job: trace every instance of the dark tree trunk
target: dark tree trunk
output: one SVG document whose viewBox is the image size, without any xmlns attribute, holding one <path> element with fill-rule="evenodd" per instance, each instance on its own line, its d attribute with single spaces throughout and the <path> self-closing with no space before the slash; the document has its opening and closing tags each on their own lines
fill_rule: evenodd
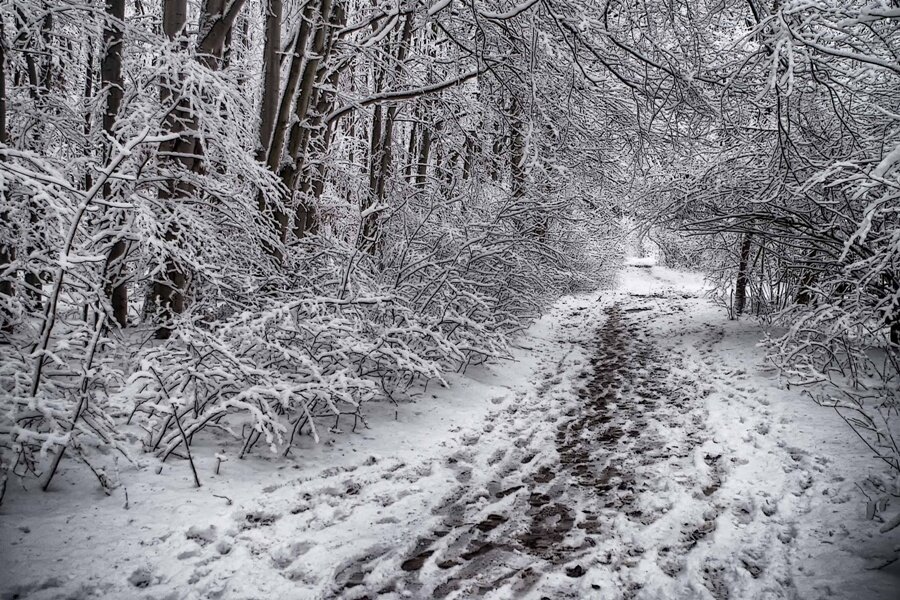
<svg viewBox="0 0 900 600">
<path fill-rule="evenodd" d="M 187 172 L 199 173 L 203 171 L 203 145 L 191 129 L 186 130 L 186 125 L 196 126 L 195 118 L 188 99 L 179 97 L 172 91 L 178 89 L 178 82 L 164 82 L 160 87 L 162 103 L 174 102 L 175 106 L 166 121 L 166 128 L 171 132 L 180 134 L 177 139 L 161 144 L 159 152 L 161 159 Z M 206 0 L 201 11 L 196 52 L 196 59 L 207 68 L 216 69 L 220 67 L 226 39 L 243 5 L 243 0 L 235 0 L 226 6 L 225 0 Z M 173 318 L 184 311 L 188 278 L 184 268 L 169 252 L 165 257 L 163 272 L 153 284 L 151 296 L 160 321 L 156 334 L 157 340 L 171 337 Z M 186 0 L 165 0 L 163 7 L 163 31 L 170 41 L 180 35 L 186 23 Z M 174 204 L 190 197 L 194 190 L 191 185 L 175 176 L 164 182 L 159 191 L 159 198 L 171 213 Z M 164 239 L 171 245 L 177 245 L 182 235 L 182 226 L 171 218 Z"/>
<path fill-rule="evenodd" d="M 310 32 L 310 24 L 315 14 L 315 2 L 309 0 L 304 7 L 299 28 L 293 39 L 291 56 L 284 87 L 279 93 L 274 89 L 277 106 L 270 136 L 261 131 L 261 140 L 264 144 L 261 150 L 261 158 L 264 154 L 266 164 L 271 171 L 282 174 L 281 164 L 289 125 L 291 120 L 292 107 L 303 72 L 307 51 L 307 45 Z M 288 213 L 278 206 L 268 206 L 261 195 L 259 201 L 259 209 L 271 222 L 274 235 L 280 240 L 284 240 L 289 218 Z M 267 250 L 279 264 L 283 258 L 281 250 L 276 244 Z M 272 68 L 280 71 L 280 62 Z M 281 49 L 273 46 L 272 51 L 276 53 Z M 274 90 L 268 89 L 265 93 L 270 93 Z M 264 98 L 264 103 L 269 99 Z"/>
<path fill-rule="evenodd" d="M 259 147 L 256 159 L 266 164 L 270 159 L 280 158 L 280 148 L 282 134 L 276 134 L 276 123 L 279 119 L 279 110 L 281 79 L 281 63 L 280 59 L 283 6 L 281 0 L 269 0 L 267 7 L 263 56 L 263 88 L 260 109 Z M 273 221 L 273 231 L 279 231 L 282 211 L 268 205 L 261 191 L 258 195 L 258 207 L 261 214 Z M 281 252 L 277 244 L 271 245 L 267 244 L 267 252 L 279 262 L 282 260 Z M 293 73 L 295 60 L 291 59 L 291 76 Z M 272 148 L 277 142 L 279 149 L 273 153 Z M 288 86 L 292 78 L 289 76 Z"/>
<path fill-rule="evenodd" d="M 418 123 L 413 121 L 410 126 L 406 158 L 406 163 L 404 167 L 404 178 L 409 182 L 413 182 L 413 171 L 417 155 L 417 143 Z"/>
<path fill-rule="evenodd" d="M 352 60 L 343 59 L 339 64 L 332 64 L 328 59 L 332 57 L 338 32 L 346 23 L 346 7 L 344 2 L 335 2 L 331 12 L 330 27 L 325 54 L 317 76 L 318 95 L 316 104 L 311 112 L 309 126 L 309 136 L 304 161 L 306 172 L 304 178 L 302 197 L 308 201 L 313 209 L 322 195 L 325 185 L 326 169 L 325 158 L 330 148 L 336 124 L 325 122 L 325 116 L 334 109 L 337 88 L 342 72 L 352 65 Z M 314 234 L 318 232 L 319 218 L 314 209 L 309 214 L 310 218 L 306 224 L 305 231 Z M 298 235 L 304 235 L 302 230 Z"/>
<path fill-rule="evenodd" d="M 748 273 L 749 261 L 752 239 L 752 234 L 748 233 L 744 233 L 741 240 L 738 269 L 735 286 L 734 303 L 734 312 L 735 316 L 741 315 L 745 307 L 747 296 L 747 290 L 749 277 Z"/>
<path fill-rule="evenodd" d="M 24 54 L 25 66 L 25 75 L 28 81 L 29 93 L 38 111 L 46 110 L 45 94 L 47 90 L 42 83 L 49 84 L 49 78 L 47 74 L 41 79 L 36 55 L 46 55 L 48 61 L 50 54 L 46 48 L 42 48 L 33 37 L 26 35 L 29 30 L 27 25 L 28 19 L 20 9 L 16 9 L 16 26 L 21 31 L 15 40 L 14 46 Z M 31 310 L 40 311 L 42 306 L 42 279 L 40 273 L 27 264 L 27 260 L 36 250 L 32 239 L 27 239 L 25 248 L 26 260 L 24 266 L 24 292 Z M 32 233 L 41 219 L 37 212 L 37 207 L 31 199 L 27 199 L 30 229 Z M 50 14 L 42 22 L 42 34 L 41 38 L 46 45 L 49 34 Z M 42 127 L 39 121 L 30 129 L 35 144 L 40 137 L 38 133 Z M 42 65 L 47 66 L 46 60 Z"/>
<path fill-rule="evenodd" d="M 464 153 L 463 173 L 462 175 L 464 180 L 469 180 L 472 176 L 474 165 L 479 149 L 476 139 L 477 132 L 471 132 L 471 134 L 467 133 L 464 144 Z"/>
<path fill-rule="evenodd" d="M 334 70 L 326 83 L 328 91 L 320 91 L 318 100 L 311 119 L 311 136 L 304 161 L 306 170 L 301 190 L 301 196 L 307 203 L 308 211 L 304 230 L 295 232 L 296 237 L 301 237 L 306 233 L 314 234 L 318 232 L 319 226 L 319 216 L 316 210 L 317 202 L 321 197 L 325 187 L 326 167 L 325 158 L 329 150 L 333 136 L 333 125 L 324 123 L 322 118 L 334 108 L 335 96 L 332 90 L 336 89 L 340 75 L 340 70 Z"/>
<path fill-rule="evenodd" d="M 14 260 L 14 250 L 11 239 L 3 239 L 11 235 L 9 215 L 4 211 L 0 213 L 0 260 L 0 294 L 11 298 L 14 293 L 14 272 L 6 273 L 11 267 Z M 0 143 L 6 146 L 9 142 L 6 121 L 7 105 L 6 82 L 5 44 L 0 43 Z M 10 332 L 12 328 L 11 313 L 4 308 L 0 312 L 0 329 L 5 332 Z M 0 40 L 5 39 L 2 20 L 0 20 Z M 0 190 L 0 194 L 5 194 L 5 191 Z M 4 160 L 1 155 L 0 160 Z"/>
<path fill-rule="evenodd" d="M 513 97 L 510 110 L 510 146 L 509 150 L 510 160 L 511 190 L 513 199 L 519 202 L 525 195 L 526 176 L 525 165 L 525 146 L 524 123 L 522 116 L 522 108 L 517 98 Z"/>
<path fill-rule="evenodd" d="M 370 146 L 370 172 L 368 193 L 361 207 L 364 213 L 359 244 L 362 249 L 373 256 L 379 252 L 381 240 L 380 218 L 377 212 L 365 212 L 383 203 L 386 193 L 386 186 L 390 175 L 392 156 L 393 129 L 398 107 L 391 106 L 384 110 L 378 105 L 375 110 Z M 394 62 L 393 81 L 398 80 L 409 49 L 412 36 L 413 15 L 410 11 L 404 20 L 402 30 L 396 38 L 397 47 Z M 376 83 L 376 90 L 380 91 L 383 87 L 383 82 Z M 381 80 L 386 73 L 382 73 L 377 79 Z"/>
<path fill-rule="evenodd" d="M 427 174 L 431 148 L 432 144 L 432 129 L 423 123 L 421 139 L 416 167 L 416 171 L 415 186 L 421 190 L 425 189 L 427 182 Z"/>
<path fill-rule="evenodd" d="M 504 143 L 504 139 L 500 132 L 495 130 L 493 142 L 491 148 L 491 160 L 490 171 L 492 180 L 496 181 L 500 181 L 501 175 L 500 165 L 504 162 L 501 157 L 503 152 Z"/>
<path fill-rule="evenodd" d="M 813 299 L 813 291 L 812 287 L 815 283 L 816 279 L 816 273 L 812 271 L 804 271 L 800 278 L 799 288 L 795 299 L 796 303 L 807 305 L 811 303 Z"/>
<path fill-rule="evenodd" d="M 260 147 L 264 159 L 272 140 L 272 135 L 278 113 L 280 82 L 280 64 L 282 13 L 282 0 L 269 0 L 266 15 L 265 42 L 263 60 L 263 91 L 260 109 Z"/>
<path fill-rule="evenodd" d="M 309 25 L 315 13 L 315 2 L 310 1 L 306 5 L 301 16 L 301 22 L 292 47 L 291 59 L 285 84 L 280 96 L 277 117 L 273 129 L 272 138 L 267 149 L 267 163 L 272 172 L 277 172 L 281 163 L 288 126 L 291 118 L 291 109 L 303 70 L 307 44 L 310 29 Z"/>
<path fill-rule="evenodd" d="M 315 217 L 314 208 L 302 194 L 294 201 L 294 196 L 308 163 L 307 151 L 309 147 L 310 140 L 316 129 L 315 116 L 309 113 L 315 93 L 317 84 L 321 84 L 325 71 L 320 72 L 319 66 L 326 57 L 331 46 L 331 39 L 334 33 L 331 0 L 322 0 L 318 20 L 312 40 L 309 55 L 303 70 L 295 104 L 295 119 L 291 130 L 288 144 L 289 164 L 283 172 L 283 180 L 292 201 L 295 202 L 293 235 L 298 238 L 303 236 L 307 230 L 315 228 Z M 303 185 L 308 189 L 308 183 Z"/>
<path fill-rule="evenodd" d="M 157 276 L 152 285 L 151 297 L 159 320 L 159 325 L 156 331 L 156 339 L 168 339 L 172 332 L 172 322 L 175 316 L 183 312 L 184 306 L 184 289 L 186 282 L 186 276 L 174 258 L 167 254 L 164 260 L 163 272 Z M 187 17 L 187 0 L 164 0 L 163 9 L 163 32 L 170 41 L 175 40 L 183 31 Z M 174 92 L 178 87 L 178 82 L 163 81 L 159 92 L 163 103 L 175 100 L 176 106 L 169 114 L 165 122 L 166 130 L 179 134 L 183 131 L 188 109 L 179 99 L 174 97 Z M 159 197 L 164 207 L 171 211 L 171 204 L 183 197 L 183 185 L 174 178 L 164 182 L 159 191 Z M 178 152 L 180 146 L 184 146 L 183 139 L 163 142 L 160 146 L 161 159 L 173 165 L 177 163 L 185 163 L 190 159 Z M 169 243 L 176 243 L 179 236 L 178 225 L 172 219 L 163 238 Z"/>
<path fill-rule="evenodd" d="M 91 101 L 94 93 L 94 70 L 93 57 L 94 49 L 91 41 L 88 41 L 87 48 L 87 55 L 85 73 L 85 82 L 83 98 L 86 104 Z M 92 122 L 92 116 L 90 111 L 85 111 L 83 128 L 85 139 L 89 140 L 91 136 Z M 88 169 L 84 176 L 84 189 L 90 189 L 93 184 L 93 178 L 91 173 Z M 85 148 L 85 154 L 89 153 L 91 149 Z"/>
<path fill-rule="evenodd" d="M 125 12 L 125 0 L 107 0 L 106 5 L 107 16 L 104 34 L 105 53 L 101 65 L 101 82 L 106 95 L 106 105 L 103 117 L 103 129 L 110 137 L 114 137 L 114 129 L 122 100 L 124 85 L 122 71 L 123 24 Z M 127 241 L 119 239 L 114 242 L 107 259 L 105 271 L 105 290 L 110 300 L 115 321 L 122 327 L 127 326 L 128 302 L 128 294 L 127 283 L 123 277 L 127 251 Z M 109 199 L 112 195 L 112 187 L 108 182 L 103 189 L 103 196 Z"/>
</svg>

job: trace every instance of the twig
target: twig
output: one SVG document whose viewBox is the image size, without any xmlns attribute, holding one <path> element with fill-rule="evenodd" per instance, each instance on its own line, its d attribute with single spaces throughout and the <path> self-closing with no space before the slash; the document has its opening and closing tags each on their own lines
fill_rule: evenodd
<svg viewBox="0 0 900 600">
<path fill-rule="evenodd" d="M 192 456 L 186 434 L 180 422 L 175 404 L 172 404 L 172 409 L 175 420 L 182 437 L 185 446 L 188 459 L 192 470 L 195 483 L 198 488 L 201 486 L 196 468 Z"/>
</svg>

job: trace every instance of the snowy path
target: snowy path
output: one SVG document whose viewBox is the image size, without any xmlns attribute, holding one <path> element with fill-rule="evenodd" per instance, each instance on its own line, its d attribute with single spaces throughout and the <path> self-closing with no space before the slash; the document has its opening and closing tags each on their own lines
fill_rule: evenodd
<svg viewBox="0 0 900 600">
<path fill-rule="evenodd" d="M 104 569 L 90 566 L 91 557 L 49 556 L 20 535 L 13 592 L 29 597 L 274 598 L 638 598 L 659 599 L 892 598 L 899 580 L 896 570 L 865 571 L 888 541 L 869 537 L 851 479 L 867 464 L 861 451 L 827 443 L 843 425 L 818 408 L 779 386 L 774 374 L 763 369 L 755 325 L 729 322 L 703 298 L 697 278 L 663 269 L 628 267 L 618 291 L 564 298 L 532 329 L 518 363 L 475 375 L 485 380 L 441 393 L 474 395 L 453 410 L 472 412 L 451 426 L 427 415 L 404 430 L 375 422 L 376 439 L 356 446 L 361 452 L 334 462 L 322 454 L 323 470 L 312 476 L 261 485 L 247 492 L 217 488 L 235 498 L 233 507 L 202 510 L 168 525 L 164 507 L 145 502 L 140 536 Z M 62 557 L 66 563 L 58 577 L 32 583 L 21 570 L 31 556 L 37 570 Z M 77 531 L 61 533 L 70 549 L 86 542 Z M 10 534 L 12 517 L 5 515 L 2 534 Z M 45 527 L 36 513 L 30 528 Z M 127 527 L 110 535 L 129 535 Z"/>
<path fill-rule="evenodd" d="M 472 436 L 446 460 L 458 483 L 432 514 L 439 519 L 400 556 L 393 547 L 364 553 L 365 558 L 337 574 L 337 588 L 349 598 L 396 593 L 413 597 L 523 597 L 580 598 L 600 590 L 599 597 L 712 598 L 794 597 L 795 591 L 788 571 L 791 541 L 790 526 L 774 515 L 776 508 L 755 510 L 751 503 L 726 498 L 720 492 L 728 477 L 729 463 L 738 460 L 710 433 L 704 399 L 713 389 L 703 382 L 726 378 L 701 361 L 694 372 L 685 371 L 685 347 L 667 347 L 653 321 L 683 312 L 693 297 L 625 292 L 601 310 L 600 327 L 587 341 L 590 363 L 578 376 L 573 397 L 566 360 L 543 362 L 535 389 L 491 416 L 484 436 Z M 744 531 L 736 546 L 730 538 L 724 545 L 706 540 L 722 521 L 736 520 Z M 583 329 L 583 319 L 595 320 L 598 311 L 587 302 L 564 309 L 573 329 Z M 486 435 L 506 442 L 487 441 L 491 452 L 476 449 Z M 802 496 L 803 475 L 795 491 Z"/>
</svg>

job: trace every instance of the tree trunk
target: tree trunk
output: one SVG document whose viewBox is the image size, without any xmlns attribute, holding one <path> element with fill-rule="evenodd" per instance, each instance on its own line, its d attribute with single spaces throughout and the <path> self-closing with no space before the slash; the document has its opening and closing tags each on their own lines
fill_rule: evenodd
<svg viewBox="0 0 900 600">
<path fill-rule="evenodd" d="M 466 134 L 464 145 L 464 155 L 463 172 L 462 174 L 463 180 L 469 180 L 472 176 L 475 162 L 479 149 L 476 139 L 477 132 L 475 131 Z"/>
<path fill-rule="evenodd" d="M 499 130 L 495 128 L 491 150 L 490 174 L 493 181 L 499 182 L 501 178 L 501 166 L 503 163 L 502 156 L 504 144 L 504 138 Z"/>
<path fill-rule="evenodd" d="M 165 257 L 163 272 L 153 283 L 151 295 L 160 323 L 156 331 L 156 339 L 168 339 L 172 332 L 172 321 L 176 315 L 182 313 L 184 308 L 184 289 L 186 282 L 186 277 L 179 265 L 169 254 Z M 163 31 L 168 40 L 173 41 L 182 34 L 187 19 L 187 0 L 163 0 Z M 169 132 L 182 133 L 189 106 L 184 106 L 182 100 L 176 98 L 176 105 L 166 118 L 165 127 Z M 159 191 L 159 197 L 163 205 L 171 210 L 169 206 L 184 196 L 182 184 L 173 178 L 163 183 Z M 179 139 L 162 143 L 160 147 L 160 160 L 184 164 L 190 159 L 178 152 L 179 146 L 183 146 L 183 140 Z M 174 91 L 178 89 L 178 82 L 162 81 L 160 89 L 161 100 L 165 104 L 173 99 Z M 179 236 L 178 225 L 172 220 L 167 229 L 164 238 L 167 243 L 176 243 Z"/>
<path fill-rule="evenodd" d="M 15 40 L 15 48 L 24 54 L 25 66 L 25 74 L 28 80 L 29 93 L 38 111 L 47 110 L 45 98 L 47 89 L 42 83 L 36 55 L 46 55 L 50 61 L 50 52 L 40 46 L 32 36 L 28 36 L 28 17 L 17 7 L 15 24 L 20 33 Z M 30 238 L 26 243 L 25 252 L 26 256 L 24 280 L 24 289 L 29 309 L 40 312 L 42 305 L 42 278 L 40 273 L 29 266 L 27 260 L 36 250 Z M 36 204 L 30 198 L 26 200 L 28 208 L 30 231 L 33 232 L 36 226 L 41 220 Z M 50 14 L 43 19 L 41 40 L 46 44 L 49 34 Z M 31 129 L 31 135 L 36 149 L 37 143 L 40 138 L 41 122 L 37 122 Z M 49 79 L 45 72 L 43 83 L 49 85 Z M 42 66 L 48 66 L 45 60 Z"/>
<path fill-rule="evenodd" d="M 800 278 L 798 290 L 795 300 L 797 304 L 809 305 L 813 299 L 813 287 L 815 284 L 817 278 L 817 274 L 813 271 L 804 271 Z"/>
<path fill-rule="evenodd" d="M 309 25 L 313 18 L 315 9 L 315 2 L 311 1 L 305 5 L 298 31 L 294 38 L 290 64 L 284 88 L 281 93 L 276 121 L 273 130 L 271 142 L 267 149 L 267 163 L 272 172 L 278 172 L 281 161 L 288 127 L 291 117 L 291 109 L 303 69 L 310 28 Z"/>
<path fill-rule="evenodd" d="M 418 123 L 414 120 L 410 125 L 406 158 L 406 163 L 404 167 L 404 179 L 409 182 L 413 182 L 413 170 L 417 154 L 417 141 Z"/>
<path fill-rule="evenodd" d="M 802 272 L 799 282 L 798 291 L 796 295 L 795 303 L 807 305 L 811 303 L 813 299 L 813 286 L 816 284 L 817 276 L 816 270 L 810 269 Z M 811 262 L 817 254 L 817 250 L 813 249 L 808 254 L 807 261 Z"/>
<path fill-rule="evenodd" d="M 268 0 L 268 5 L 266 16 L 265 36 L 263 60 L 263 89 L 260 110 L 260 145 L 263 161 L 271 144 L 274 127 L 278 114 L 280 83 L 280 64 L 282 13 L 282 0 Z"/>
<path fill-rule="evenodd" d="M 275 153 L 271 151 L 274 142 L 273 137 L 279 138 L 275 134 L 276 122 L 279 118 L 281 60 L 281 34 L 283 14 L 282 0 L 269 0 L 266 13 L 264 50 L 263 48 L 263 87 L 260 108 L 259 146 L 256 159 L 265 164 Z M 258 195 L 258 207 L 261 214 L 273 221 L 273 231 L 279 232 L 282 210 L 269 206 L 261 191 Z M 267 245 L 267 252 L 280 263 L 282 259 L 281 252 L 277 244 L 271 246 Z M 294 64 L 292 60 L 291 70 L 293 74 Z M 276 154 L 280 156 L 280 149 Z"/>
<path fill-rule="evenodd" d="M 88 40 L 87 44 L 87 53 L 85 73 L 85 82 L 83 98 L 86 104 L 90 102 L 94 94 L 94 75 L 93 54 L 94 50 L 92 41 Z M 92 116 L 90 111 L 85 111 L 83 128 L 85 140 L 89 140 L 91 136 L 92 122 Z M 91 188 L 93 184 L 93 179 L 91 171 L 87 170 L 84 175 L 84 189 L 86 190 Z M 89 153 L 89 148 L 85 148 L 85 154 Z"/>
<path fill-rule="evenodd" d="M 11 268 L 14 259 L 14 250 L 12 244 L 12 239 L 2 239 L 8 236 L 11 238 L 11 226 L 8 213 L 4 210 L 0 215 L 0 252 L 0 294 L 11 298 L 15 292 L 13 282 L 15 274 L 6 272 Z M 6 84 L 5 44 L 0 42 L 0 144 L 9 145 L 9 140 L 6 122 L 7 105 Z M 7 332 L 12 332 L 12 313 L 4 307 L 0 311 L 0 330 Z M 5 40 L 4 23 L 0 19 L 0 40 Z M 0 189 L 0 194 L 6 195 L 6 188 Z M 0 156 L 0 160 L 4 160 L 4 157 Z"/>
<path fill-rule="evenodd" d="M 106 105 L 103 117 L 103 129 L 111 139 L 114 135 L 114 129 L 122 100 L 124 84 L 122 72 L 123 32 L 122 28 L 125 14 L 125 0 L 106 0 L 107 17 L 104 32 L 105 53 L 101 65 L 101 82 L 106 95 Z M 127 284 L 123 278 L 127 249 L 127 241 L 118 238 L 114 243 L 108 255 L 105 270 L 105 291 L 110 300 L 115 321 L 122 327 L 127 326 L 128 302 L 128 293 Z M 113 195 L 111 185 L 106 183 L 103 190 L 104 197 L 108 199 Z"/>
<path fill-rule="evenodd" d="M 375 119 L 371 139 L 370 164 L 370 181 L 369 192 L 362 207 L 364 212 L 383 203 L 386 195 L 386 185 L 390 175 L 392 159 L 393 128 L 398 108 L 397 106 L 389 106 L 385 111 L 378 105 L 374 111 Z M 373 255 L 378 254 L 380 247 L 380 218 L 377 211 L 364 213 L 360 243 L 362 249 Z M 413 13 L 409 11 L 404 21 L 402 30 L 397 39 L 397 45 L 392 83 L 398 80 L 409 49 L 412 36 Z M 380 92 L 381 85 L 375 85 Z"/>
<path fill-rule="evenodd" d="M 291 117 L 291 109 L 304 67 L 311 22 L 315 13 L 315 2 L 311 1 L 307 2 L 301 15 L 300 25 L 293 39 L 291 57 L 285 84 L 279 95 L 275 91 L 275 96 L 278 100 L 278 107 L 269 139 L 264 139 L 261 130 L 261 139 L 264 143 L 261 153 L 265 155 L 265 161 L 270 171 L 281 173 L 281 163 L 288 127 Z M 260 211 L 271 220 L 274 235 L 280 240 L 284 239 L 288 224 L 288 213 L 278 206 L 268 206 L 261 195 L 259 201 Z M 268 251 L 279 264 L 283 257 L 277 244 Z M 272 49 L 276 54 L 281 50 L 273 45 Z M 280 61 L 275 68 L 280 70 Z"/>
<path fill-rule="evenodd" d="M 420 190 L 424 190 L 427 184 L 427 173 L 432 141 L 432 130 L 428 125 L 423 122 L 422 129 L 421 139 L 416 167 L 415 185 Z"/>
<path fill-rule="evenodd" d="M 525 164 L 525 147 L 524 124 L 522 116 L 522 109 L 518 100 L 514 95 L 510 110 L 511 115 L 510 122 L 510 162 L 511 190 L 513 199 L 518 202 L 525 196 L 526 177 Z"/>
<path fill-rule="evenodd" d="M 291 128 L 288 146 L 288 163 L 282 171 L 282 177 L 294 206 L 294 224 L 293 233 L 295 237 L 302 237 L 307 230 L 314 227 L 313 223 L 315 218 L 314 209 L 304 196 L 294 200 L 295 192 L 307 166 L 307 151 L 311 137 L 317 127 L 314 116 L 309 113 L 317 83 L 321 85 L 325 70 L 320 73 L 319 66 L 326 57 L 331 46 L 331 39 L 334 33 L 331 0 L 322 0 L 319 15 L 308 56 L 304 66 L 295 103 L 294 122 Z"/>
<path fill-rule="evenodd" d="M 743 313 L 746 304 L 748 281 L 748 269 L 752 238 L 752 234 L 744 232 L 741 241 L 738 270 L 735 287 L 734 302 L 734 313 L 736 317 Z"/>
<path fill-rule="evenodd" d="M 342 70 L 335 69 L 330 75 L 326 83 L 328 89 L 320 91 L 318 101 L 311 120 L 311 138 L 307 151 L 307 155 L 304 161 L 307 172 L 304 177 L 301 196 L 307 203 L 309 208 L 305 229 L 297 233 L 297 237 L 301 237 L 306 232 L 314 234 L 318 232 L 319 224 L 319 216 L 315 209 L 317 202 L 321 197 L 325 187 L 326 166 L 325 157 L 329 151 L 333 135 L 333 124 L 323 124 L 323 118 L 334 108 L 335 94 L 332 90 L 336 89 Z"/>
<path fill-rule="evenodd" d="M 324 123 L 324 117 L 334 109 L 337 88 L 342 72 L 353 63 L 349 60 L 344 60 L 340 65 L 329 65 L 328 59 L 332 56 L 337 32 L 346 24 L 346 9 L 343 2 L 336 2 L 332 8 L 331 19 L 331 29 L 324 58 L 317 77 L 318 92 L 316 105 L 311 112 L 309 126 L 309 137 L 305 151 L 304 164 L 307 171 L 304 178 L 303 195 L 313 208 L 324 192 L 326 170 L 325 157 L 329 150 L 333 136 L 335 124 Z M 318 232 L 318 215 L 312 210 L 311 221 L 307 223 L 306 231 L 313 233 Z"/>
<path fill-rule="evenodd" d="M 188 99 L 175 96 L 172 91 L 178 89 L 177 82 L 164 81 L 160 87 L 161 98 L 164 104 L 174 100 L 175 108 L 171 112 L 165 123 L 167 130 L 180 135 L 176 140 L 160 144 L 159 157 L 186 171 L 198 173 L 204 169 L 202 143 L 192 131 L 185 131 L 185 124 L 197 125 Z M 235 0 L 226 6 L 225 0 L 206 0 L 201 11 L 197 37 L 196 56 L 198 62 L 211 69 L 219 69 L 228 33 L 243 5 L 245 0 Z M 168 253 L 165 258 L 162 277 L 154 282 L 151 296 L 161 322 L 156 332 L 157 339 L 166 339 L 171 336 L 174 317 L 184 311 L 188 277 L 183 267 Z M 169 40 L 173 40 L 181 34 L 186 22 L 186 0 L 164 0 L 163 11 L 163 30 Z M 169 207 L 193 194 L 193 187 L 176 176 L 164 182 L 159 191 L 159 198 L 164 206 Z M 181 235 L 181 225 L 172 219 L 163 239 L 168 243 L 177 245 Z"/>
</svg>

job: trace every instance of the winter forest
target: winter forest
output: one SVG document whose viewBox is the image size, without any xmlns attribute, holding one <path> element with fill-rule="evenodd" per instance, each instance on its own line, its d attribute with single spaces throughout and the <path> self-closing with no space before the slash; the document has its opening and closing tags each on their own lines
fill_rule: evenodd
<svg viewBox="0 0 900 600">
<path fill-rule="evenodd" d="M 900 2 L 888 0 L 0 0 L 0 598 L 300 598 L 895 599 L 900 583 Z"/>
</svg>

